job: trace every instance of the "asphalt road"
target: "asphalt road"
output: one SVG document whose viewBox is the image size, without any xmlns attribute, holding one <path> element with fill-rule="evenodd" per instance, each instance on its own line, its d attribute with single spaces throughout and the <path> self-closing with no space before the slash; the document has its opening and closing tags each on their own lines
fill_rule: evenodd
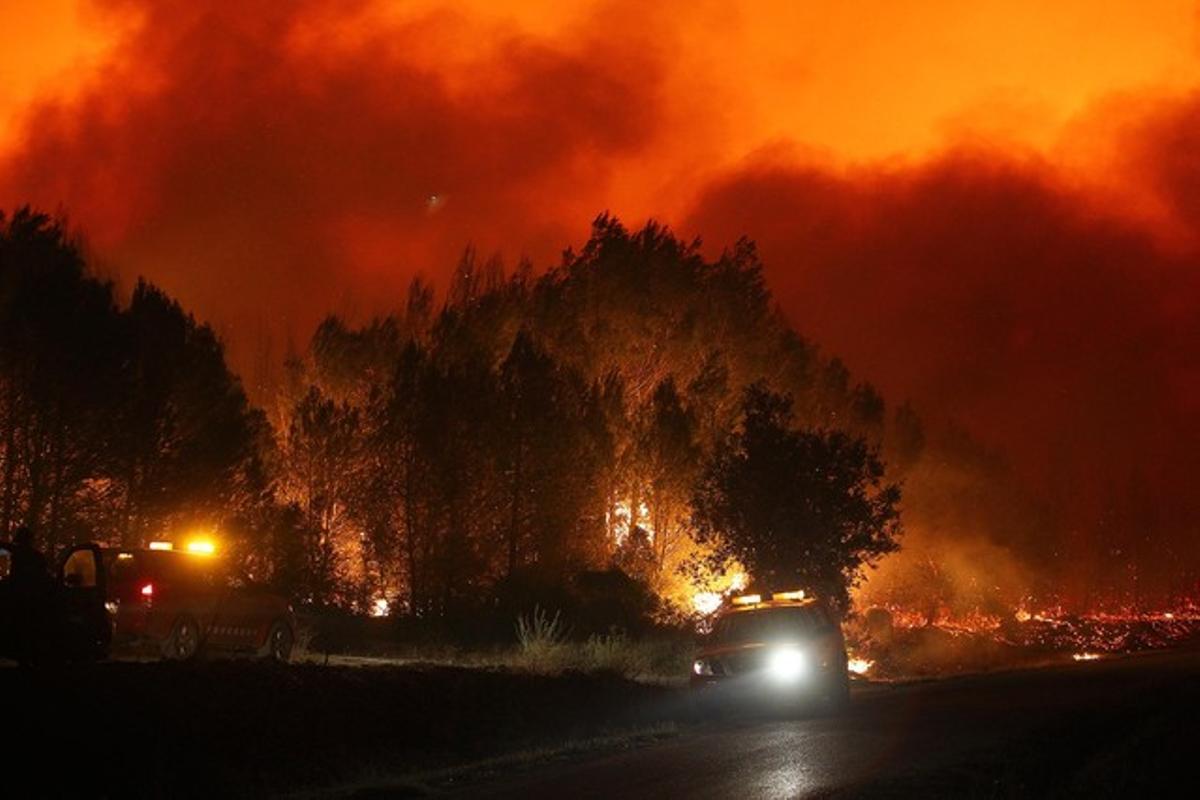
<svg viewBox="0 0 1200 800">
<path fill-rule="evenodd" d="M 871 686 L 856 693 L 850 711 L 839 717 L 801 719 L 737 718 L 700 724 L 661 744 L 541 766 L 448 790 L 451 796 L 510 798 L 688 798 L 899 797 L 1200 797 L 1196 776 L 1200 758 L 1200 652 L 1149 655 L 892 687 Z"/>
</svg>

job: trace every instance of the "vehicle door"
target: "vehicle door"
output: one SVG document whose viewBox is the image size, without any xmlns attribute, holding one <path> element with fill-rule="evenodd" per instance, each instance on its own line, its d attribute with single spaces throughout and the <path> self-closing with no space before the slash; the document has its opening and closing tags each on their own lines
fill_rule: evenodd
<svg viewBox="0 0 1200 800">
<path fill-rule="evenodd" d="M 210 641 L 226 650 L 243 650 L 253 648 L 256 632 L 253 625 L 253 611 L 251 599 L 247 588 L 242 580 L 226 571 L 222 570 L 214 574 L 214 578 L 222 588 L 221 601 L 218 608 Z"/>
<path fill-rule="evenodd" d="M 103 657 L 107 655 L 112 636 L 112 627 L 106 607 L 106 576 L 100 548 L 92 543 L 71 548 L 63 557 L 58 576 L 59 600 L 65 645 L 69 654 L 76 657 Z"/>
<path fill-rule="evenodd" d="M 173 563 L 176 586 L 175 596 L 178 603 L 176 614 L 185 613 L 195 619 L 201 630 L 201 636 L 206 646 L 223 646 L 217 626 L 226 594 L 226 588 L 218 577 L 218 568 L 204 556 L 179 555 Z"/>
</svg>

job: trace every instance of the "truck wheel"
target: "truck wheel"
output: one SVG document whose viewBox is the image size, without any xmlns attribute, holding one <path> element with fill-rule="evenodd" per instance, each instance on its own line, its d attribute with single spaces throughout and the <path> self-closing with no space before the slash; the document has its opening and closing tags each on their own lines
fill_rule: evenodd
<svg viewBox="0 0 1200 800">
<path fill-rule="evenodd" d="M 278 620 L 272 624 L 268 635 L 267 650 L 267 655 L 270 660 L 280 663 L 287 663 L 290 659 L 294 641 L 294 635 L 290 625 L 286 621 Z"/>
<path fill-rule="evenodd" d="M 200 633 L 198 624 L 192 617 L 184 615 L 177 618 L 170 634 L 164 644 L 163 651 L 163 657 L 168 660 L 187 661 L 195 658 L 199 650 L 200 644 Z"/>
</svg>

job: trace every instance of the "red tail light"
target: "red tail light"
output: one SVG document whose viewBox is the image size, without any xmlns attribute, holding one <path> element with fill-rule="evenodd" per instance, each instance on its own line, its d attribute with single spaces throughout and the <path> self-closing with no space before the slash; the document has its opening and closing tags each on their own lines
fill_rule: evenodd
<svg viewBox="0 0 1200 800">
<path fill-rule="evenodd" d="M 154 593 L 154 587 L 152 583 L 147 583 L 141 587 L 140 592 L 141 596 L 147 599 L 152 598 Z"/>
</svg>

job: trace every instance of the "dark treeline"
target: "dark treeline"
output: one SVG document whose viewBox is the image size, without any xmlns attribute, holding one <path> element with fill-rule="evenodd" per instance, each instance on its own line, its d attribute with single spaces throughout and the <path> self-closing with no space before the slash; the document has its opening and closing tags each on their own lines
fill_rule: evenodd
<svg viewBox="0 0 1200 800">
<path fill-rule="evenodd" d="M 952 428 L 928 431 L 908 405 L 888 409 L 879 393 L 796 333 L 772 302 L 753 244 L 743 240 L 714 260 L 654 223 L 634 232 L 602 215 L 585 246 L 545 273 L 465 252 L 442 299 L 416 279 L 394 313 L 357 326 L 332 316 L 321 324 L 256 410 L 226 366 L 218 337 L 157 288 L 140 281 L 127 299 L 87 270 L 81 248 L 60 222 L 24 209 L 0 220 L 0 534 L 27 523 L 51 550 L 83 538 L 134 545 L 198 530 L 217 532 L 232 561 L 251 579 L 270 581 L 307 604 L 438 617 L 460 610 L 539 598 L 565 606 L 564 593 L 649 591 L 665 613 L 688 614 L 698 594 L 725 591 L 750 579 L 811 586 L 844 604 L 848 587 L 897 542 L 898 484 L 903 484 L 906 558 L 889 560 L 868 587 L 870 600 L 963 610 L 990 608 L 1042 591 L 1026 564 L 1055 556 L 1047 514 L 1020 491 L 1001 461 Z"/>
<path fill-rule="evenodd" d="M 552 582 L 562 576 L 615 567 L 649 585 L 671 608 L 688 611 L 695 592 L 725 590 L 745 574 L 716 536 L 700 537 L 694 499 L 701 480 L 740 423 L 746 389 L 752 384 L 789 397 L 795 426 L 846 431 L 873 454 L 887 427 L 883 399 L 867 384 L 853 384 L 846 368 L 799 337 L 773 307 L 754 248 L 744 241 L 712 262 L 654 223 L 633 234 L 610 217 L 600 217 L 582 251 L 566 253 L 561 266 L 535 278 L 528 264 L 508 274 L 496 258 L 481 264 L 469 250 L 459 263 L 444 304 L 435 311 L 432 290 L 414 281 L 402 312 L 354 329 L 335 317 L 322 323 L 303 356 L 289 363 L 287 385 L 273 414 L 278 437 L 279 499 L 297 511 L 307 545 L 296 553 L 295 572 L 312 597 L 366 608 L 375 597 L 398 601 L 410 611 L 440 613 L 478 596 Z M 820 581 L 840 598 L 864 561 L 890 549 L 891 529 L 882 542 L 853 547 Z M 893 421 L 914 448 L 920 436 L 916 416 L 904 409 Z M 817 580 L 816 566 L 789 572 L 793 580 Z M 820 547 L 810 547 L 812 564 L 822 563 Z"/>
<path fill-rule="evenodd" d="M 84 538 L 127 545 L 213 530 L 248 577 L 274 582 L 308 604 L 437 616 L 493 598 L 551 596 L 575 576 L 616 570 L 652 591 L 666 608 L 685 613 L 698 591 L 722 591 L 746 578 L 722 540 L 697 536 L 696 490 L 739 424 L 747 386 L 788 394 L 798 426 L 848 431 L 875 446 L 887 427 L 880 395 L 794 333 L 773 307 L 753 246 L 744 241 L 715 261 L 653 223 L 635 233 L 602 216 L 584 248 L 538 278 L 527 263 L 508 274 L 497 258 L 482 263 L 467 250 L 442 301 L 417 280 L 396 313 L 357 328 L 329 317 L 294 359 L 263 414 L 250 405 L 211 328 L 199 324 L 159 289 L 140 281 L 123 303 L 112 285 L 87 272 L 81 247 L 58 221 L 23 209 L 4 219 L 0 234 L 0 531 L 28 523 L 50 550 Z M 841 587 L 886 547 L 858 551 L 819 580 Z M 789 579 L 817 581 L 815 570 L 792 569 Z"/>
<path fill-rule="evenodd" d="M 167 528 L 191 527 L 242 516 L 259 504 L 269 485 L 259 455 L 269 434 L 264 415 L 250 407 L 237 379 L 227 370 L 221 345 L 210 328 L 199 324 L 159 289 L 139 281 L 127 305 L 118 306 L 112 284 L 88 275 L 78 243 L 67 236 L 62 225 L 27 209 L 0 218 L 0 532 L 28 524 L 50 550 L 80 538 L 139 543 Z"/>
</svg>

